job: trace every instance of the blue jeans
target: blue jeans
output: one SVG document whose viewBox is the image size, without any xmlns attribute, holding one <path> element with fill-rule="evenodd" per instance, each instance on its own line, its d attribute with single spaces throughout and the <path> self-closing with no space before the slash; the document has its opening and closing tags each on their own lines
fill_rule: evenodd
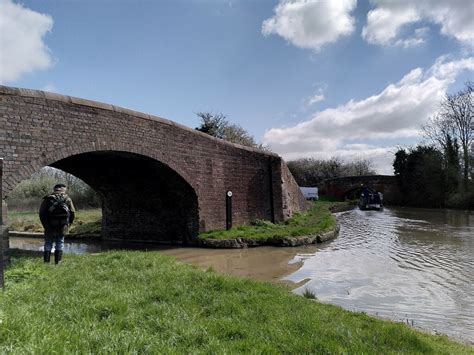
<svg viewBox="0 0 474 355">
<path fill-rule="evenodd" d="M 63 234 L 58 236 L 46 236 L 45 239 L 44 247 L 44 251 L 51 251 L 53 246 L 53 241 L 55 244 L 55 250 L 62 251 L 64 247 L 64 238 Z"/>
</svg>

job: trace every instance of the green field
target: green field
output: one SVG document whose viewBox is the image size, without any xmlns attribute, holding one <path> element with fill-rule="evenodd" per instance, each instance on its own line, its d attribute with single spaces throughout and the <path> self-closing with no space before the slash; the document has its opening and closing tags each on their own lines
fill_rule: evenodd
<svg viewBox="0 0 474 355">
<path fill-rule="evenodd" d="M 403 324 L 375 319 L 361 313 L 355 313 L 292 294 L 282 286 L 219 275 L 211 270 L 204 271 L 155 252 L 111 252 L 97 255 L 66 255 L 64 262 L 58 267 L 43 264 L 39 257 L 15 256 L 6 273 L 6 291 L 0 294 L 0 353 L 121 353 L 285 353 L 292 354 L 315 353 L 322 354 L 331 353 L 364 354 L 417 353 L 448 354 L 474 353 L 473 348 L 453 342 L 446 337 L 429 335 L 410 328 Z"/>
</svg>

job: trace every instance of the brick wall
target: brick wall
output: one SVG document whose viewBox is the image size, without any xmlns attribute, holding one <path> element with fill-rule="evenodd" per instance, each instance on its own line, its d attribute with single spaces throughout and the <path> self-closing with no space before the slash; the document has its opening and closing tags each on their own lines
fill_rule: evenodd
<svg viewBox="0 0 474 355">
<path fill-rule="evenodd" d="M 280 221 L 305 206 L 299 203 L 302 197 L 294 181 L 281 171 L 286 167 L 279 156 L 226 142 L 162 118 L 106 104 L 38 91 L 0 86 L 0 156 L 5 158 L 3 199 L 21 181 L 44 166 L 51 165 L 73 174 L 87 182 L 104 198 L 104 237 L 111 238 L 181 242 L 201 231 L 225 228 L 225 194 L 227 190 L 233 191 L 233 225 L 248 223 L 255 218 Z"/>
</svg>

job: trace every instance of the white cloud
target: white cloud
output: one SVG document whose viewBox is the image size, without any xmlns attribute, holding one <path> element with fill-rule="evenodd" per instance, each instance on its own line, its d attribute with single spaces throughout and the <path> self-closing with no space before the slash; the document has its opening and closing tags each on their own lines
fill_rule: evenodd
<svg viewBox="0 0 474 355">
<path fill-rule="evenodd" d="M 56 86 L 53 84 L 49 83 L 47 84 L 40 89 L 40 90 L 50 92 L 57 92 L 58 90 Z"/>
<path fill-rule="evenodd" d="M 474 7 L 470 0 L 453 0 L 449 1 L 443 0 L 371 0 L 375 8 L 367 13 L 367 22 L 362 31 L 362 36 L 367 42 L 382 45 L 392 45 L 413 46 L 423 43 L 420 33 L 414 35 L 416 36 L 402 39 L 398 38 L 403 27 L 423 20 L 440 26 L 442 34 L 452 37 L 461 42 L 472 46 L 474 38 L 474 27 L 473 23 L 474 13 Z"/>
<path fill-rule="evenodd" d="M 17 80 L 24 74 L 41 69 L 46 69 L 52 65 L 53 61 L 49 50 L 43 41 L 43 37 L 52 30 L 53 22 L 51 16 L 38 13 L 26 8 L 19 4 L 15 4 L 10 0 L 0 0 L 0 82 L 9 82 Z"/>
<path fill-rule="evenodd" d="M 416 47 L 424 43 L 425 43 L 425 38 L 430 28 L 424 27 L 423 28 L 419 28 L 414 31 L 414 36 L 403 39 L 399 39 L 395 42 L 395 46 L 400 46 L 404 48 Z"/>
<path fill-rule="evenodd" d="M 339 0 L 335 1 L 319 0 L 281 0 L 276 7 L 274 16 L 264 21 L 262 25 L 262 33 L 266 36 L 273 34 L 277 34 L 284 38 L 291 43 L 302 48 L 309 48 L 318 51 L 323 45 L 335 42 L 341 36 L 346 36 L 351 34 L 354 30 L 354 18 L 349 14 L 356 8 L 356 0 Z"/>
<path fill-rule="evenodd" d="M 319 102 L 324 101 L 325 97 L 324 94 L 316 94 L 312 96 L 308 99 L 308 105 L 310 106 L 314 104 Z"/>
<path fill-rule="evenodd" d="M 416 68 L 405 75 L 398 83 L 389 85 L 379 93 L 362 100 L 356 101 L 352 100 L 335 108 L 329 108 L 317 113 L 309 120 L 292 127 L 280 128 L 272 128 L 264 134 L 264 144 L 268 144 L 273 150 L 287 159 L 312 156 L 319 157 L 340 156 L 344 158 L 352 159 L 356 156 L 376 158 L 377 169 L 386 173 L 391 164 L 394 142 L 409 139 L 416 139 L 419 135 L 419 128 L 436 110 L 439 102 L 459 73 L 464 70 L 474 70 L 474 57 L 449 61 L 447 57 L 440 57 L 429 70 L 424 71 L 420 68 Z"/>
<path fill-rule="evenodd" d="M 327 84 L 325 83 L 320 82 L 312 84 L 314 88 L 315 87 L 314 93 L 310 96 L 307 97 L 302 100 L 302 106 L 301 108 L 303 112 L 307 111 L 310 108 L 317 103 L 324 101 L 326 99 L 325 94 L 326 88 L 327 90 Z"/>
</svg>

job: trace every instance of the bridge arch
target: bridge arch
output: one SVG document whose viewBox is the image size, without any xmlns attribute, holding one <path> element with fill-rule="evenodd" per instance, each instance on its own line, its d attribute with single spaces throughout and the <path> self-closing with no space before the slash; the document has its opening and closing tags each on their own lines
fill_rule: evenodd
<svg viewBox="0 0 474 355">
<path fill-rule="evenodd" d="M 344 192 L 342 198 L 345 200 L 350 200 L 359 199 L 361 194 L 363 190 L 363 186 L 359 186 L 352 186 L 347 190 Z"/>
<path fill-rule="evenodd" d="M 169 159 L 169 157 L 161 151 L 153 151 L 147 150 L 142 147 L 127 143 L 119 143 L 108 141 L 90 141 L 86 142 L 81 142 L 78 144 L 74 142 L 66 143 L 61 147 L 54 149 L 48 149 L 42 141 L 40 146 L 33 148 L 42 152 L 34 159 L 30 159 L 20 166 L 16 173 L 11 176 L 3 191 L 7 195 L 17 184 L 23 180 L 28 179 L 31 175 L 45 166 L 53 166 L 54 163 L 77 155 L 98 152 L 119 152 L 128 153 L 145 157 L 155 160 L 164 164 L 177 173 L 191 185 L 195 190 L 196 187 L 192 178 L 187 171 L 183 171 L 177 162 Z"/>
<path fill-rule="evenodd" d="M 94 189 L 102 197 L 102 238 L 109 240 L 134 240 L 158 242 L 169 242 L 177 244 L 187 243 L 199 234 L 199 199 L 192 181 L 186 172 L 179 171 L 178 165 L 159 152 L 152 154 L 130 144 L 119 144 L 106 141 L 102 142 L 89 142 L 79 145 L 75 144 L 67 145 L 63 148 L 50 151 L 44 150 L 39 159 L 32 160 L 21 167 L 18 172 L 11 177 L 10 188 L 6 193 L 20 182 L 45 166 L 54 167 L 78 177 Z"/>
<path fill-rule="evenodd" d="M 199 231 L 199 206 L 197 194 L 190 184 L 175 171 L 165 164 L 145 156 L 127 152 L 111 151 L 98 151 L 73 155 L 49 165 L 75 175 L 84 181 L 100 194 L 103 202 L 102 211 L 102 234 L 105 239 L 135 240 L 160 242 L 185 243 L 197 235 Z"/>
<path fill-rule="evenodd" d="M 379 175 L 371 175 L 369 176 L 350 176 L 327 179 L 323 181 L 320 188 L 322 194 L 342 200 L 346 198 L 359 198 L 363 186 L 366 186 L 376 191 L 384 193 L 384 201 L 390 203 L 397 203 L 399 196 L 399 191 L 395 176 Z"/>
</svg>

